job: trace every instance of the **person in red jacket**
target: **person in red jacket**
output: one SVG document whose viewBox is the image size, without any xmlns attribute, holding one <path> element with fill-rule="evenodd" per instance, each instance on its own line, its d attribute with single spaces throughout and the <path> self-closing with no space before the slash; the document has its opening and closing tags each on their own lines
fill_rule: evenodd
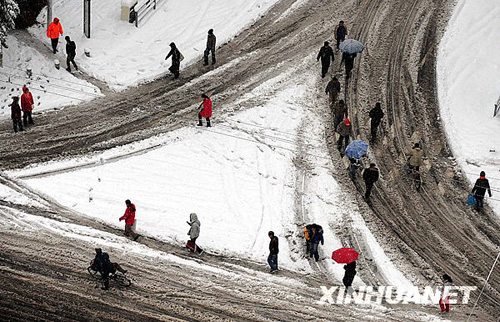
<svg viewBox="0 0 500 322">
<path fill-rule="evenodd" d="M 21 106 L 23 113 L 23 123 L 26 128 L 27 125 L 29 121 L 29 124 L 34 124 L 32 117 L 32 111 L 34 107 L 34 102 L 32 94 L 26 86 L 24 86 L 23 89 L 23 93 L 21 97 Z"/>
<path fill-rule="evenodd" d="M 47 35 L 51 40 L 54 55 L 58 51 L 57 48 L 59 37 L 59 35 L 63 35 L 63 29 L 61 24 L 58 18 L 54 18 L 53 22 L 49 24 L 47 31 Z"/>
<path fill-rule="evenodd" d="M 125 229 L 124 234 L 127 236 L 131 236 L 134 241 L 136 241 L 140 235 L 135 233 L 133 230 L 133 225 L 135 221 L 135 214 L 136 210 L 135 205 L 131 203 L 131 201 L 127 199 L 125 202 L 127 207 L 125 212 L 123 216 L 121 217 L 120 217 L 119 221 L 124 220 L 125 220 Z"/>
<path fill-rule="evenodd" d="M 211 118 L 212 112 L 212 102 L 210 98 L 205 94 L 202 94 L 201 96 L 203 100 L 199 108 L 201 109 L 199 113 L 198 112 L 198 117 L 199 121 L 198 126 L 203 126 L 202 119 L 202 117 L 206 118 L 207 123 L 207 127 L 211 127 L 210 116 Z"/>
</svg>

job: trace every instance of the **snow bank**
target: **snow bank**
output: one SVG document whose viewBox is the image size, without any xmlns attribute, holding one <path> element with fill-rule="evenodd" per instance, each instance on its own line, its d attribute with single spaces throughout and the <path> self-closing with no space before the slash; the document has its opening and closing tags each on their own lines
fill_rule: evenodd
<svg viewBox="0 0 500 322">
<path fill-rule="evenodd" d="M 34 114 L 41 111 L 52 109 L 67 105 L 71 105 L 100 96 L 100 92 L 98 88 L 87 82 L 79 79 L 64 70 L 64 66 L 58 71 L 54 66 L 54 62 L 49 60 L 36 50 L 19 41 L 14 36 L 8 36 L 6 41 L 9 48 L 3 50 L 4 54 L 3 68 L 0 68 L 0 118 L 10 118 L 11 114 L 9 105 L 12 101 L 11 97 L 16 96 L 20 97 L 22 94 L 22 86 L 27 85 L 33 95 L 35 102 Z M 26 70 L 31 69 L 33 75 L 29 78 Z"/>
<path fill-rule="evenodd" d="M 500 214 L 500 115 L 493 119 L 494 104 L 500 96 L 500 11 L 498 0 L 482 0 L 470 1 L 460 0 L 455 9 L 446 32 L 441 42 L 438 53 L 437 69 L 438 75 L 438 91 L 442 118 L 453 150 L 459 164 L 466 173 L 472 185 L 478 177 L 481 170 L 485 171 L 492 187 L 493 199 L 486 198 L 496 212 Z"/>
<path fill-rule="evenodd" d="M 170 59 L 167 63 L 164 59 L 168 52 L 170 42 L 175 42 L 185 58 L 181 65 L 186 65 L 200 60 L 205 48 L 207 31 L 213 27 L 218 46 L 234 37 L 239 31 L 253 22 L 277 0 L 213 0 L 209 1 L 189 0 L 178 1 L 170 0 L 161 1 L 157 9 L 145 24 L 139 28 L 127 22 L 120 20 L 121 0 L 92 1 L 92 26 L 90 39 L 84 38 L 82 23 L 83 12 L 81 0 L 66 0 L 54 2 L 53 15 L 61 20 L 65 34 L 70 36 L 78 45 L 77 60 L 85 71 L 97 78 L 106 82 L 113 88 L 118 90 L 153 78 L 167 72 L 170 65 Z M 38 25 L 29 30 L 45 41 L 49 41 L 45 34 L 46 26 Z M 37 20 L 43 24 L 46 20 L 46 11 L 42 11 Z M 89 59 L 83 55 L 83 48 L 88 48 L 93 56 Z"/>
</svg>

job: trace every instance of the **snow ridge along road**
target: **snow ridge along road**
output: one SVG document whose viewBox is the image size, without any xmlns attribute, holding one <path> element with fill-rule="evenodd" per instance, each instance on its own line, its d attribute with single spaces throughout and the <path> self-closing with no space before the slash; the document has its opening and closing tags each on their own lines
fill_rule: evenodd
<svg viewBox="0 0 500 322">
<path fill-rule="evenodd" d="M 351 28 L 353 38 L 358 38 L 367 45 L 367 51 L 357 58 L 355 72 L 346 96 L 358 137 L 366 138 L 369 133 L 367 112 L 378 99 L 389 110 L 382 126 L 386 139 L 374 148 L 373 158 L 381 170 L 382 178 L 373 196 L 374 206 L 362 214 L 382 244 L 395 244 L 400 250 L 392 257 L 413 264 L 415 282 L 437 283 L 438 276 L 444 272 L 452 274 L 457 284 L 481 286 L 498 249 L 500 224 L 490 209 L 478 216 L 464 206 L 463 197 L 470 187 L 460 173 L 454 173 L 450 160 L 451 155 L 440 123 L 435 88 L 435 51 L 450 12 L 451 1 L 383 1 L 377 0 L 330 2 L 310 0 L 280 19 L 294 1 L 279 1 L 262 19 L 220 49 L 220 64 L 234 62 L 232 67 L 209 78 L 199 77 L 210 71 L 195 64 L 184 69 L 179 80 L 163 79 L 84 104 L 77 109 L 69 108 L 39 116 L 37 125 L 22 135 L 13 136 L 7 129 L 0 133 L 1 169 L 13 169 L 40 162 L 107 149 L 157 135 L 189 123 L 195 116 L 191 109 L 198 101 L 199 92 L 204 91 L 216 96 L 220 107 L 231 102 L 315 52 L 325 39 L 330 39 L 337 20 L 356 19 Z M 32 298 L 40 289 L 25 276 L 38 269 L 36 280 L 47 281 L 40 286 L 48 295 L 68 288 L 67 278 L 73 276 L 79 283 L 85 279 L 82 272 L 70 267 L 65 275 L 56 277 L 55 271 L 71 265 L 72 261 L 60 255 L 33 257 L 37 252 L 44 254 L 42 246 L 30 251 L 31 244 L 42 245 L 53 242 L 48 248 L 50 254 L 60 252 L 61 243 L 68 252 L 73 260 L 92 257 L 87 244 L 68 240 L 50 232 L 19 240 L 25 233 L 10 228 L 5 230 L 5 246 L 2 250 L 3 267 L 16 265 L 17 272 L 1 271 L 9 285 L 2 290 L 14 291 L 17 280 L 26 284 Z M 290 302 L 268 307 L 258 304 L 252 310 L 261 315 L 249 317 L 239 310 L 229 318 L 298 320 L 309 314 L 320 319 L 345 319 L 345 313 L 360 314 L 353 307 L 328 310 L 329 316 L 318 306 L 313 313 L 299 304 L 298 315 L 283 317 L 282 309 L 290 307 Z M 421 139 L 430 161 L 424 176 L 425 184 L 422 193 L 415 192 L 402 171 L 404 152 L 415 139 Z M 144 299 L 152 294 L 147 285 L 157 290 L 166 270 L 154 263 L 147 263 L 143 273 L 143 282 L 136 294 L 146 303 L 158 303 L 165 299 L 157 295 Z M 493 274 L 484 297 L 484 308 L 489 315 L 481 320 L 494 320 L 500 299 L 498 274 Z M 211 301 L 196 309 L 212 311 L 215 319 L 221 317 L 216 297 L 210 297 Z M 234 112 L 262 103 L 266 98 L 255 97 L 241 102 Z M 184 317 L 192 310 L 192 299 L 183 299 L 189 304 L 175 312 Z M 81 291 L 75 283 L 65 295 L 77 300 Z M 167 310 L 151 305 L 149 318 L 153 319 Z M 231 307 L 223 312 L 249 304 L 248 300 L 231 302 L 226 295 Z M 72 223 L 92 226 L 89 221 L 69 214 Z M 171 266 L 169 282 L 175 285 L 177 274 L 185 274 Z M 408 321 L 416 318 L 384 315 L 382 319 Z M 10 219 L 20 214 L 2 207 L 2 215 Z M 143 265 L 143 257 L 126 258 L 136 267 Z M 140 314 L 138 306 L 132 305 L 126 313 L 136 317 Z M 75 317 L 83 309 L 75 305 L 67 314 Z M 221 283 L 229 290 L 234 290 L 234 282 Z M 356 191 L 352 184 L 344 180 L 344 188 Z M 337 153 L 331 152 L 334 163 L 340 163 Z M 249 53 L 256 53 L 249 59 L 238 59 Z M 261 303 L 270 294 L 264 288 Z M 10 128 L 10 122 L 4 121 L 1 128 Z M 177 285 L 179 292 L 186 291 L 186 286 Z M 326 84 L 322 82 L 317 85 L 321 92 Z M 90 295 L 101 306 L 110 307 Z M 250 292 L 262 292 L 258 286 Z M 206 279 L 206 274 L 201 274 L 199 280 Z M 184 282 L 193 285 L 187 276 Z"/>
</svg>

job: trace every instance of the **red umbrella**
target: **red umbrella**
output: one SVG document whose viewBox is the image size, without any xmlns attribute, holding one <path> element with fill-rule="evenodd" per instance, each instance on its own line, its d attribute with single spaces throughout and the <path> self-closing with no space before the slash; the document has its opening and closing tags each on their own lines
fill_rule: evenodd
<svg viewBox="0 0 500 322">
<path fill-rule="evenodd" d="M 332 254 L 332 259 L 338 263 L 344 264 L 348 264 L 352 262 L 357 260 L 359 255 L 358 252 L 351 248 L 341 248 L 337 250 L 335 250 Z"/>
</svg>

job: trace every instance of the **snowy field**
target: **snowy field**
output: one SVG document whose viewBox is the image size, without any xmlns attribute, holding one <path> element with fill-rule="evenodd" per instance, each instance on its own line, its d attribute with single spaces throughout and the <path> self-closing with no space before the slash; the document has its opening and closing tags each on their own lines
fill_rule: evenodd
<svg viewBox="0 0 500 322">
<path fill-rule="evenodd" d="M 274 4 L 277 0 L 202 0 L 164 0 L 159 3 L 157 9 L 146 23 L 138 29 L 127 21 L 120 21 L 121 7 L 121 0 L 92 1 L 92 17 L 91 38 L 87 39 L 82 32 L 82 0 L 59 0 L 53 2 L 53 17 L 60 18 L 64 31 L 64 36 L 69 35 L 76 43 L 78 48 L 76 61 L 80 63 L 82 69 L 93 76 L 106 82 L 112 89 L 119 90 L 167 73 L 171 62 L 163 60 L 170 49 L 169 44 L 174 41 L 184 57 L 181 67 L 199 60 L 201 68 L 201 59 L 206 43 L 207 31 L 212 27 L 217 38 L 217 46 L 219 46 L 239 33 L 241 29 L 249 25 Z M 37 20 L 43 24 L 31 28 L 30 31 L 49 45 L 49 41 L 46 35 L 46 11 L 43 10 Z M 83 51 L 84 47 L 91 51 L 91 58 L 86 58 Z"/>
<path fill-rule="evenodd" d="M 380 273 L 398 285 L 412 285 L 388 258 L 364 223 L 354 198 L 342 190 L 331 174 L 333 166 L 323 138 L 325 115 L 318 111 L 313 89 L 318 75 L 312 73 L 291 79 L 287 72 L 265 83 L 247 95 L 253 97 L 271 91 L 275 94 L 264 104 L 239 113 L 215 124 L 212 129 L 187 127 L 155 138 L 110 150 L 101 154 L 40 165 L 10 173 L 16 177 L 23 178 L 29 185 L 74 210 L 116 227 L 124 226 L 117 220 L 124 212 L 124 199 L 131 199 L 137 206 L 137 228 L 140 233 L 183 246 L 187 239 L 189 213 L 196 212 L 201 222 L 200 245 L 210 252 L 252 259 L 264 263 L 267 257 L 269 240 L 266 233 L 272 229 L 280 238 L 280 267 L 307 273 L 320 269 L 329 270 L 333 280 L 341 281 L 344 269 L 330 259 L 332 251 L 343 246 L 343 239 L 335 234 L 349 224 L 358 239 L 369 246 L 371 252 L 360 256 L 374 261 L 380 269 Z M 304 240 L 300 234 L 305 223 L 320 223 L 325 231 L 325 246 L 320 246 L 322 258 L 320 266 L 304 257 Z M 301 173 L 295 164 L 299 156 L 308 163 L 308 173 Z M 302 205 L 297 209 L 297 193 L 303 196 Z M 297 184 L 298 177 L 304 177 L 304 184 Z M 355 284 L 364 284 L 357 276 Z"/>
<path fill-rule="evenodd" d="M 492 188 L 493 198 L 485 198 L 499 215 L 500 213 L 500 115 L 493 117 L 494 105 L 500 95 L 500 17 L 500 8 L 498 0 L 481 0 L 471 1 L 459 0 L 440 46 L 437 65 L 438 77 L 438 91 L 440 103 L 441 113 L 452 148 L 459 164 L 466 173 L 472 185 L 479 176 L 479 171 L 484 170 Z"/>
<path fill-rule="evenodd" d="M 54 109 L 64 106 L 77 104 L 100 96 L 100 90 L 91 84 L 75 77 L 62 68 L 58 70 L 54 67 L 54 63 L 41 54 L 36 50 L 17 40 L 17 38 L 12 36 L 8 36 L 7 41 L 8 49 L 4 49 L 3 66 L 0 70 L 0 118 L 10 118 L 11 114 L 9 105 L 12 101 L 12 96 L 22 96 L 22 86 L 27 85 L 33 95 L 35 103 L 35 107 L 34 111 L 35 115 L 41 111 Z M 31 77 L 28 77 L 27 69 L 31 69 L 32 73 Z"/>
</svg>

